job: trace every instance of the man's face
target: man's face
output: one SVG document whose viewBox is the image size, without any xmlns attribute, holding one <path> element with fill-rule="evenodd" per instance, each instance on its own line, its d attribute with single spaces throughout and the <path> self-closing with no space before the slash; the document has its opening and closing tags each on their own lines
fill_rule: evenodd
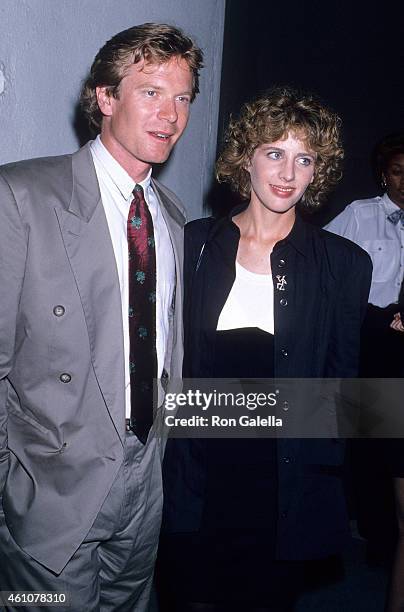
<svg viewBox="0 0 404 612">
<path fill-rule="evenodd" d="M 144 179 L 153 163 L 161 163 L 165 161 L 186 127 L 189 115 L 193 81 L 192 73 L 186 61 L 178 57 L 174 57 L 165 63 L 155 64 L 140 62 L 131 66 L 120 84 L 118 99 L 109 95 L 105 87 L 97 87 L 97 99 L 103 118 L 101 133 L 101 140 L 108 150 L 134 180 L 138 182 Z"/>
</svg>

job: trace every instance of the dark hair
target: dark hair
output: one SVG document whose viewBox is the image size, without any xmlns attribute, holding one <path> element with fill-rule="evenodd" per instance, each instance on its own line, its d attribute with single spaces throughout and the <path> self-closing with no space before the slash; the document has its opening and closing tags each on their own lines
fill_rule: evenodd
<svg viewBox="0 0 404 612">
<path fill-rule="evenodd" d="M 113 97 L 118 98 L 120 84 L 130 66 L 142 60 L 148 63 L 160 64 L 168 61 L 174 57 L 180 57 L 186 61 L 193 75 L 193 86 L 191 103 L 199 91 L 199 71 L 203 64 L 203 53 L 193 42 L 190 38 L 184 35 L 180 29 L 166 24 L 146 23 L 128 29 L 113 36 L 98 52 L 91 67 L 90 73 L 83 86 L 80 97 L 80 103 L 82 110 L 88 121 L 91 128 L 97 132 L 100 132 L 103 116 L 98 105 L 96 94 L 96 87 L 106 86 Z"/>
<path fill-rule="evenodd" d="M 373 162 L 373 170 L 377 183 L 384 188 L 383 181 L 383 175 L 387 170 L 392 158 L 399 154 L 404 154 L 404 132 L 397 132 L 388 135 L 378 142 L 374 150 L 372 162 Z"/>
<path fill-rule="evenodd" d="M 262 144 L 274 142 L 287 136 L 289 131 L 298 135 L 316 155 L 316 160 L 313 181 L 307 188 L 301 202 L 307 207 L 316 207 L 324 196 L 341 178 L 341 168 L 343 153 L 340 141 L 340 118 L 311 94 L 301 92 L 289 87 L 275 87 L 257 99 L 244 105 L 237 119 L 231 118 L 225 140 L 225 147 L 217 162 L 217 177 L 220 182 L 227 182 L 244 199 L 249 199 L 251 188 L 250 175 L 246 168 L 251 160 L 255 149 Z"/>
</svg>

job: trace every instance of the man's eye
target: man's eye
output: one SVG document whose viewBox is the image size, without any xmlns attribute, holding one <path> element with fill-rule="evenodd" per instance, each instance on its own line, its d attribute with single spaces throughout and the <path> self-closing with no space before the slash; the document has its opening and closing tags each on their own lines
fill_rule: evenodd
<svg viewBox="0 0 404 612">
<path fill-rule="evenodd" d="M 187 96 L 178 96 L 178 100 L 183 103 L 188 104 L 190 103 L 190 98 Z"/>
<path fill-rule="evenodd" d="M 156 91 L 154 90 L 147 90 L 147 96 L 152 97 L 156 95 Z"/>
</svg>

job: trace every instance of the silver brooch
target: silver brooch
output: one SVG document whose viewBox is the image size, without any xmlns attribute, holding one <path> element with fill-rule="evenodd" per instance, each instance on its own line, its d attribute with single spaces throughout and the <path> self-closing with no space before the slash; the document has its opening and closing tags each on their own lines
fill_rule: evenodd
<svg viewBox="0 0 404 612">
<path fill-rule="evenodd" d="M 280 291 L 284 291 L 287 284 L 286 277 L 286 275 L 276 275 L 277 283 L 276 288 Z"/>
</svg>

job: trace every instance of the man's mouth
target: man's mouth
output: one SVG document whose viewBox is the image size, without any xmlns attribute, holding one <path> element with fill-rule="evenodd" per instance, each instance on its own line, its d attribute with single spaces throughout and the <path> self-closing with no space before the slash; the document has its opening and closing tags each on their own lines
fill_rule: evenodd
<svg viewBox="0 0 404 612">
<path fill-rule="evenodd" d="M 173 135 L 161 132 L 150 132 L 151 135 L 159 139 L 159 140 L 166 141 Z"/>
</svg>

